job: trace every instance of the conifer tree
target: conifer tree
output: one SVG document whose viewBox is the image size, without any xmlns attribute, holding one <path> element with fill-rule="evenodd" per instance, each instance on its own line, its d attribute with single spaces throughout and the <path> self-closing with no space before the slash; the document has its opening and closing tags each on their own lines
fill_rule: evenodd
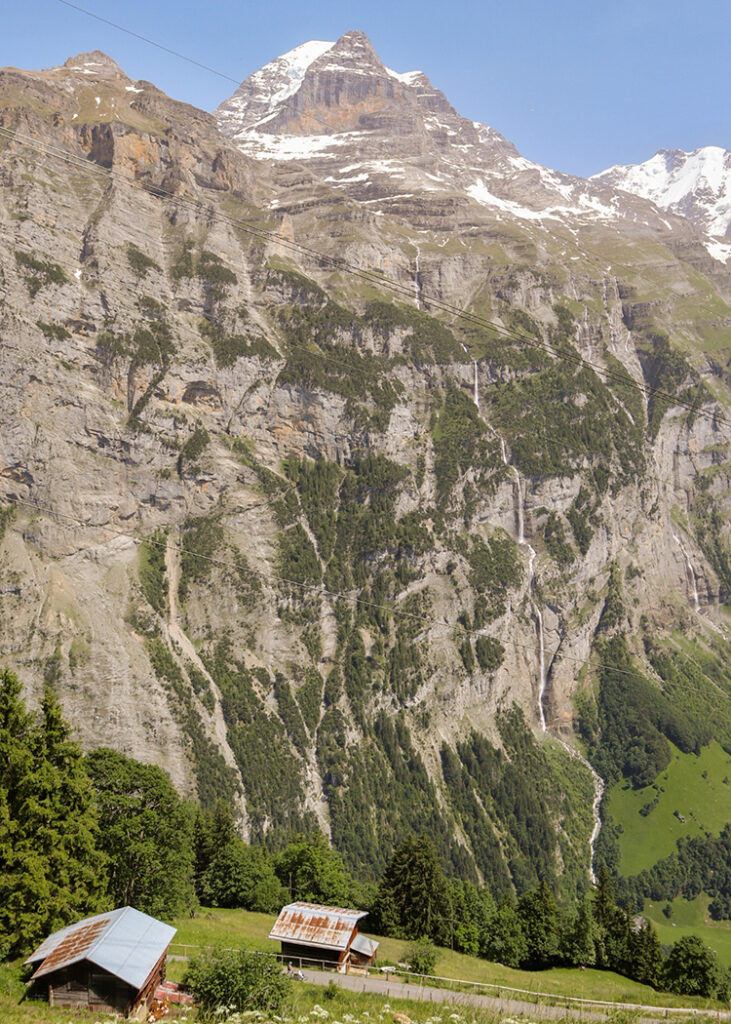
<svg viewBox="0 0 731 1024">
<path fill-rule="evenodd" d="M 538 887 L 523 895 L 520 900 L 518 910 L 527 949 L 526 961 L 529 967 L 536 968 L 549 966 L 558 955 L 558 928 L 557 907 L 555 899 L 545 880 L 543 878 Z"/>
<path fill-rule="evenodd" d="M 40 720 L 26 711 L 17 677 L 6 669 L 0 672 L 0 941 L 9 953 L 26 952 L 44 936 L 84 916 L 107 908 L 105 859 L 98 846 L 98 826 L 91 788 L 80 747 L 72 741 L 55 695 L 48 689 L 43 699 Z"/>
<path fill-rule="evenodd" d="M 662 980 L 664 961 L 661 943 L 656 931 L 649 921 L 644 920 L 640 928 L 630 932 L 629 947 L 631 970 L 631 975 L 635 980 L 658 988 Z"/>
<path fill-rule="evenodd" d="M 572 906 L 566 907 L 559 916 L 559 956 L 562 961 L 573 966 L 592 966 L 596 961 L 597 928 L 594 918 L 591 897 L 587 895 L 581 900 L 576 908 Z"/>
<path fill-rule="evenodd" d="M 605 866 L 601 867 L 593 900 L 593 909 L 597 930 L 596 953 L 596 962 L 599 967 L 625 972 L 629 962 L 628 942 L 629 938 L 629 926 L 627 915 L 616 905 L 614 886 L 610 875 Z"/>
<path fill-rule="evenodd" d="M 444 873 L 431 841 L 425 835 L 417 839 L 410 835 L 396 850 L 380 884 L 374 912 L 382 927 L 388 927 L 390 932 L 410 939 L 425 936 L 442 945 L 449 943 L 451 914 L 448 886 Z"/>
</svg>

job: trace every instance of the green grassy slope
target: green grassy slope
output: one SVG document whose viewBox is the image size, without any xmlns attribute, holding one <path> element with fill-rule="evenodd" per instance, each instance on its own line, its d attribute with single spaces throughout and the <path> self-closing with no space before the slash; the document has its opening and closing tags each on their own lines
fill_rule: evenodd
<svg viewBox="0 0 731 1024">
<path fill-rule="evenodd" d="M 731 816 L 731 783 L 722 781 L 731 778 L 731 758 L 716 741 L 701 750 L 700 756 L 682 753 L 675 748 L 670 766 L 649 786 L 634 791 L 627 783 L 617 784 L 609 795 L 608 812 L 614 823 L 623 829 L 619 839 L 621 851 L 620 872 L 627 877 L 651 867 L 660 859 L 674 852 L 677 840 L 682 836 L 702 835 L 708 832 L 718 835 Z M 656 799 L 658 803 L 646 816 L 639 811 Z"/>
<path fill-rule="evenodd" d="M 731 965 L 731 922 L 727 921 L 713 922 L 707 912 L 709 900 L 708 896 L 702 895 L 691 902 L 680 897 L 671 903 L 671 914 L 669 918 L 662 912 L 665 902 L 646 901 L 643 911 L 655 926 L 661 941 L 665 945 L 671 945 L 686 935 L 697 935 L 711 948 L 716 952 L 720 962 L 726 965 Z"/>
<path fill-rule="evenodd" d="M 517 970 L 441 948 L 434 972 L 440 976 L 559 996 L 663 1006 L 706 1006 L 709 1002 L 657 992 L 650 988 L 611 972 L 560 968 L 539 972 Z M 171 953 L 193 955 L 196 946 L 210 945 L 237 946 L 279 952 L 279 944 L 268 940 L 267 936 L 275 920 L 274 916 L 238 910 L 202 910 L 199 916 L 180 918 L 174 922 L 178 930 Z M 405 961 L 407 941 L 374 935 L 380 943 L 379 963 Z M 183 977 L 185 966 L 181 961 L 169 964 L 168 976 L 178 979 Z"/>
</svg>

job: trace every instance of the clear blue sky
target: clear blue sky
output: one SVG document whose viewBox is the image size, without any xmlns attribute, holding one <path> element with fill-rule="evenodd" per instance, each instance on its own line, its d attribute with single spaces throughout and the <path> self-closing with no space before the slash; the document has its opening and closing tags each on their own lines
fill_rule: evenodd
<svg viewBox="0 0 731 1024">
<path fill-rule="evenodd" d="M 299 0 L 260 0 L 256 3 L 125 0 L 75 0 L 79 5 L 241 80 L 277 55 L 309 39 L 335 39 L 350 28 L 366 31 L 384 62 L 398 71 L 422 69 L 462 115 L 491 125 L 513 141 L 526 157 L 557 169 L 586 176 L 616 163 L 641 162 L 660 148 L 693 149 L 710 143 L 731 149 L 731 74 L 729 67 L 731 0 L 454 0 L 421 0 L 420 4 L 393 0 Z M 210 110 L 233 91 L 233 85 L 51 0 L 26 0 L 6 5 L 0 42 L 0 65 L 47 68 L 80 51 L 100 48 L 116 59 L 131 77 L 149 79 L 169 94 Z"/>
</svg>

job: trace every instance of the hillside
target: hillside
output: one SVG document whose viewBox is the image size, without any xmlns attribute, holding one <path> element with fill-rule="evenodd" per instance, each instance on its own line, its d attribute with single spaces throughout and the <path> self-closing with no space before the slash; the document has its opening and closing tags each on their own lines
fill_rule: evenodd
<svg viewBox="0 0 731 1024">
<path fill-rule="evenodd" d="M 728 660 L 731 272 L 698 227 L 637 197 L 530 164 L 496 130 L 463 120 L 421 74 L 386 70 L 362 33 L 349 33 L 255 77 L 213 116 L 168 98 L 148 82 L 133 82 L 103 53 L 82 54 L 56 69 L 0 72 L 1 277 L 0 480 L 0 648 L 37 700 L 44 683 L 54 687 L 86 747 L 108 744 L 167 768 L 179 789 L 209 806 L 222 797 L 237 806 L 245 836 L 277 846 L 292 831 L 322 828 L 361 878 L 377 878 L 405 832 L 429 832 L 450 872 L 520 893 L 545 876 L 568 894 L 587 888 L 603 784 L 650 785 L 671 761 L 671 743 L 693 758 L 713 740 L 731 750 Z M 598 860 L 613 864 L 609 835 Z"/>
</svg>

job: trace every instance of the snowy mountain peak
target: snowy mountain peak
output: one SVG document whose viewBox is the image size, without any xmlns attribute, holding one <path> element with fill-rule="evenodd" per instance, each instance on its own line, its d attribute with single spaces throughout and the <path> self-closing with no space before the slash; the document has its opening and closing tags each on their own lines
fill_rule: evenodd
<svg viewBox="0 0 731 1024">
<path fill-rule="evenodd" d="M 294 48 L 267 64 L 247 78 L 217 112 L 222 124 L 233 122 L 238 127 L 249 127 L 259 122 L 298 91 L 310 65 L 336 45 L 333 41 L 311 40 Z"/>
<path fill-rule="evenodd" d="M 615 166 L 594 176 L 596 180 L 650 200 L 663 209 L 686 217 L 711 235 L 731 238 L 731 152 L 717 146 L 705 146 L 689 153 L 679 150 L 660 150 L 653 157 L 641 164 Z"/>
<path fill-rule="evenodd" d="M 460 116 L 422 71 L 399 72 L 384 66 L 365 33 L 350 30 L 333 43 L 311 42 L 290 51 L 250 76 L 215 112 L 221 130 L 246 155 L 281 168 L 286 180 L 291 161 L 306 162 L 310 182 L 315 179 L 360 201 L 377 202 L 386 199 L 398 202 L 431 195 L 438 202 L 478 204 L 498 220 L 518 219 L 551 226 L 559 222 L 614 222 L 622 216 L 667 230 L 667 220 L 648 204 L 626 197 L 621 203 L 611 188 L 549 170 L 521 157 L 513 145 L 494 129 Z"/>
</svg>

